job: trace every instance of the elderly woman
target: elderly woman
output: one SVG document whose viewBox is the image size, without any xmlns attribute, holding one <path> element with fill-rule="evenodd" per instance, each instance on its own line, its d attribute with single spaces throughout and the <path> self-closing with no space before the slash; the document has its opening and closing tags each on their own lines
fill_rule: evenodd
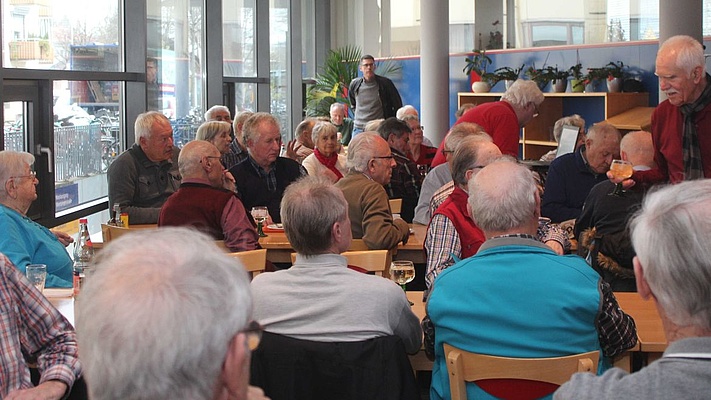
<svg viewBox="0 0 711 400">
<path fill-rule="evenodd" d="M 196 135 L 196 140 L 205 140 L 215 145 L 221 154 L 225 154 L 230 151 L 229 147 L 232 140 L 231 135 L 231 129 L 232 127 L 230 123 L 222 121 L 209 121 L 202 124 L 198 129 Z"/>
<path fill-rule="evenodd" d="M 408 144 L 410 148 L 409 157 L 420 168 L 429 169 L 437 151 L 435 147 L 428 146 L 423 143 L 424 136 L 423 133 L 423 128 L 420 124 L 419 118 L 414 115 L 405 115 L 402 119 L 408 126 L 411 130 Z"/>
<path fill-rule="evenodd" d="M 19 270 L 24 271 L 28 264 L 46 264 L 47 268 L 46 287 L 72 287 L 73 272 L 71 259 L 65 247 L 74 240 L 69 236 L 60 232 L 53 232 L 28 218 L 26 214 L 32 202 L 37 199 L 36 185 L 38 181 L 31 167 L 34 162 L 34 156 L 28 153 L 11 151 L 0 151 L 0 181 L 2 185 L 0 192 L 0 247 L 0 252 L 6 255 Z"/>
<path fill-rule="evenodd" d="M 305 158 L 302 164 L 310 176 L 325 176 L 334 183 L 341 179 L 347 171 L 346 164 L 346 156 L 338 153 L 339 144 L 337 138 L 337 130 L 336 126 L 329 122 L 317 122 L 312 130 L 312 139 L 315 144 L 315 148 L 313 153 Z"/>
</svg>

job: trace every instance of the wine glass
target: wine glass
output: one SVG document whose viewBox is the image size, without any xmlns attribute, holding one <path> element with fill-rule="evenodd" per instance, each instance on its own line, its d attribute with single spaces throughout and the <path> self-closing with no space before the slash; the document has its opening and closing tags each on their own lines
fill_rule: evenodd
<svg viewBox="0 0 711 400">
<path fill-rule="evenodd" d="M 401 286 L 404 292 L 406 292 L 406 284 L 410 282 L 414 279 L 415 275 L 415 270 L 413 262 L 404 260 L 400 260 L 391 262 L 390 273 L 391 280 L 392 280 Z M 414 305 L 411 301 L 409 305 Z"/>
<path fill-rule="evenodd" d="M 251 214 L 257 223 L 257 232 L 259 237 L 264 237 L 269 236 L 263 232 L 263 227 L 264 223 L 267 219 L 269 215 L 268 210 L 266 206 L 256 206 L 251 209 Z"/>
<path fill-rule="evenodd" d="M 633 175 L 633 168 L 632 164 L 628 161 L 620 160 L 613 160 L 610 167 L 610 171 L 614 178 L 623 180 L 628 179 Z M 608 194 L 614 196 L 623 196 L 623 187 L 621 182 L 616 184 L 616 186 L 613 192 Z"/>
</svg>

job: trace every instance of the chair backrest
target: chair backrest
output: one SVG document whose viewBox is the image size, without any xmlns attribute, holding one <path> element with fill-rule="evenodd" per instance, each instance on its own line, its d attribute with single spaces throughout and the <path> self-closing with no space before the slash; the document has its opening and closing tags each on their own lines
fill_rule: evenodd
<svg viewBox="0 0 711 400">
<path fill-rule="evenodd" d="M 246 270 L 251 273 L 252 278 L 265 271 L 267 249 L 256 249 L 258 250 L 253 250 L 238 252 L 228 253 L 228 255 L 240 261 Z"/>
<path fill-rule="evenodd" d="M 390 259 L 388 250 L 361 250 L 359 251 L 347 251 L 340 254 L 347 259 L 348 265 L 353 265 L 374 273 L 379 276 L 383 276 L 385 271 L 388 270 Z M 296 253 L 291 253 L 291 257 L 292 265 L 295 261 Z"/>
<path fill-rule="evenodd" d="M 575 372 L 596 372 L 599 358 L 599 351 L 594 351 L 561 357 L 543 358 L 511 358 L 486 355 L 468 352 L 444 343 L 444 352 L 446 359 L 452 400 L 467 400 L 466 383 L 492 379 L 509 379 L 542 382 L 559 386 L 568 381 Z M 541 393 L 533 394 L 531 398 L 541 397 Z"/>
<path fill-rule="evenodd" d="M 106 243 L 117 239 L 121 236 L 138 230 L 153 229 L 157 229 L 157 224 L 147 224 L 133 225 L 127 228 L 125 227 L 121 227 L 105 224 L 101 224 L 103 242 Z"/>
<path fill-rule="evenodd" d="M 391 213 L 395 214 L 399 214 L 401 212 L 402 206 L 402 199 L 400 198 L 398 199 L 389 199 L 390 209 L 391 209 Z"/>
<path fill-rule="evenodd" d="M 371 251 L 362 239 L 352 239 L 351 244 L 348 249 L 348 252 L 361 251 Z M 386 264 L 386 268 L 382 275 L 389 277 L 389 268 L 394 256 L 396 253 L 396 249 L 388 250 L 388 254 L 387 259 L 385 263 Z"/>
<path fill-rule="evenodd" d="M 320 342 L 297 339 L 265 331 L 258 347 L 251 355 L 251 364 L 250 384 L 262 388 L 267 396 L 273 400 L 331 399 L 356 400 L 364 399 L 375 400 L 406 399 L 419 399 L 419 389 L 408 357 L 401 339 L 396 336 L 387 336 L 356 342 Z"/>
</svg>

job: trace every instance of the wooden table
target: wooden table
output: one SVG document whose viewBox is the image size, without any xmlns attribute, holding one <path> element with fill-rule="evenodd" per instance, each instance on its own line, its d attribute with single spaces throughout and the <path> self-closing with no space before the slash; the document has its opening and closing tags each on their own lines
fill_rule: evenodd
<svg viewBox="0 0 711 400">
<path fill-rule="evenodd" d="M 259 238 L 260 245 L 267 250 L 267 259 L 274 263 L 291 263 L 291 254 L 294 250 L 283 231 L 269 231 L 264 232 L 269 236 Z M 416 264 L 422 264 L 426 263 L 423 247 L 427 226 L 415 224 L 410 226 L 413 232 L 409 237 L 407 244 L 399 244 L 397 248 L 396 260 L 408 260 L 412 261 Z"/>
</svg>

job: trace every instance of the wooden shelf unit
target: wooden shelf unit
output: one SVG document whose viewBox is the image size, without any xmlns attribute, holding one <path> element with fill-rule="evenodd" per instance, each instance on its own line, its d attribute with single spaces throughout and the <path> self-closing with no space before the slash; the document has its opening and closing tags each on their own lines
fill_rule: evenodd
<svg viewBox="0 0 711 400">
<path fill-rule="evenodd" d="M 641 107 L 649 108 L 649 98 L 648 93 L 612 93 L 600 92 L 598 93 L 544 93 L 545 99 L 539 108 L 540 115 L 522 128 L 519 142 L 521 147 L 520 155 L 522 159 L 537 160 L 544 154 L 553 149 L 558 148 L 553 136 L 553 126 L 558 119 L 566 115 L 579 114 L 585 119 L 587 126 L 604 121 L 633 109 Z M 503 93 L 483 93 L 462 92 L 458 94 L 458 107 L 466 103 L 479 104 L 489 102 L 498 101 Z M 608 121 L 623 131 L 630 125 L 628 119 L 624 116 Z M 635 124 L 643 126 L 643 122 L 638 122 L 640 114 L 644 120 L 644 113 L 633 113 L 636 119 Z"/>
</svg>

